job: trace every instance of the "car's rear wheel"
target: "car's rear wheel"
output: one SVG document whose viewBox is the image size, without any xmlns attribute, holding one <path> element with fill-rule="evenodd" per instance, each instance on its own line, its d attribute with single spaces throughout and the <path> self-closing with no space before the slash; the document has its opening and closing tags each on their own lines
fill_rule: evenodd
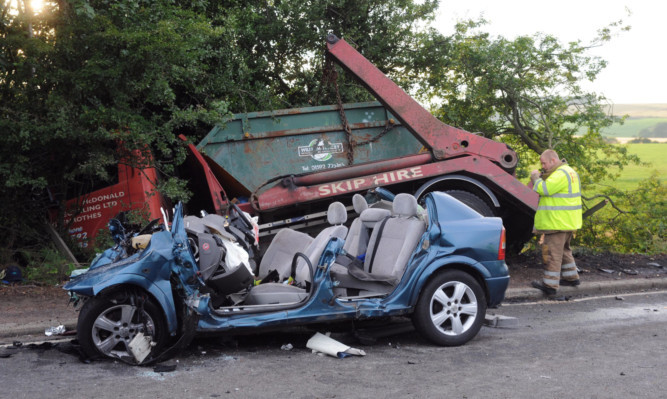
<svg viewBox="0 0 667 399">
<path fill-rule="evenodd" d="M 476 336 L 480 329 L 485 318 L 486 306 L 486 301 L 484 293 L 480 285 L 475 278 L 464 272 L 457 270 L 447 270 L 435 276 L 422 290 L 413 315 L 413 322 L 417 330 L 428 340 L 438 345 L 447 346 L 456 346 L 464 344 Z"/>
<path fill-rule="evenodd" d="M 117 292 L 112 294 L 88 299 L 82 308 L 78 319 L 77 336 L 82 349 L 86 355 L 92 358 L 100 356 L 125 359 L 131 362 L 135 362 L 128 345 L 140 332 L 151 337 L 152 344 L 151 354 L 159 353 L 166 343 L 168 338 L 166 326 L 162 313 L 158 306 L 147 296 L 130 292 Z"/>
<path fill-rule="evenodd" d="M 483 216 L 491 217 L 495 215 L 491 208 L 483 199 L 476 195 L 467 191 L 459 190 L 447 190 L 443 192 L 445 192 L 479 213 Z"/>
</svg>

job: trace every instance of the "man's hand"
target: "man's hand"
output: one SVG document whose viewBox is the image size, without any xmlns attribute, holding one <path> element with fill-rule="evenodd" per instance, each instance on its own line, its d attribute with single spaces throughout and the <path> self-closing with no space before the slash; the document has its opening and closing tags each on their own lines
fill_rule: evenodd
<svg viewBox="0 0 667 399">
<path fill-rule="evenodd" d="M 533 182 L 533 183 L 540 178 L 541 174 L 542 173 L 538 170 L 533 170 L 530 175 L 531 182 Z"/>
</svg>

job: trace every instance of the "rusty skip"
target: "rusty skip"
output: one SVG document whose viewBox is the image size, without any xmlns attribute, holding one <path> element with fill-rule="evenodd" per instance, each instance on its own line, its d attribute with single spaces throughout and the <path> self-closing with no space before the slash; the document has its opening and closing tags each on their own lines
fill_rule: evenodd
<svg viewBox="0 0 667 399">
<path fill-rule="evenodd" d="M 352 178 L 356 176 L 362 176 L 381 173 L 394 170 L 408 168 L 415 166 L 422 165 L 432 161 L 432 157 L 430 153 L 426 153 L 416 155 L 403 157 L 395 159 L 362 164 L 346 168 L 337 169 L 301 176 L 293 177 L 291 181 L 295 186 L 307 186 L 329 182 L 332 182 Z"/>
</svg>

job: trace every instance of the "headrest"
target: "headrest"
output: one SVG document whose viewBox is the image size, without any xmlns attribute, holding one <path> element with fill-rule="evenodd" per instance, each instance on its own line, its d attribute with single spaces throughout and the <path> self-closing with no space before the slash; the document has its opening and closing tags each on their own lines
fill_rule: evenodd
<svg viewBox="0 0 667 399">
<path fill-rule="evenodd" d="M 393 201 L 393 215 L 398 216 L 408 217 L 417 216 L 418 212 L 418 206 L 416 198 L 412 194 L 400 193 L 396 195 Z"/>
<path fill-rule="evenodd" d="M 220 235 L 224 238 L 232 241 L 236 241 L 236 238 L 226 230 L 225 226 L 229 224 L 226 218 L 220 215 L 216 214 L 208 214 L 201 219 L 203 223 L 212 233 Z"/>
<path fill-rule="evenodd" d="M 327 219 L 330 225 L 340 225 L 344 224 L 347 220 L 347 211 L 344 205 L 340 202 L 335 202 L 330 204 L 327 213 Z"/>
<path fill-rule="evenodd" d="M 362 222 L 364 227 L 372 229 L 379 222 L 387 217 L 391 216 L 391 212 L 389 210 L 378 208 L 368 208 L 360 214 L 360 218 Z"/>
<path fill-rule="evenodd" d="M 207 228 L 201 219 L 195 216 L 187 215 L 184 219 L 184 223 L 186 231 L 198 234 L 203 233 L 209 233 Z"/>
<path fill-rule="evenodd" d="M 366 200 L 363 196 L 359 194 L 355 194 L 352 199 L 353 208 L 358 215 L 361 215 L 362 212 L 368 208 L 368 204 Z"/>
</svg>

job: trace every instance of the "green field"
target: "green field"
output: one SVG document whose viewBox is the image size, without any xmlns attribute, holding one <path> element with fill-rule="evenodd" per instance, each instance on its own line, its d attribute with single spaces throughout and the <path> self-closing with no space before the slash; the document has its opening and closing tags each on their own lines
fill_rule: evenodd
<svg viewBox="0 0 667 399">
<path fill-rule="evenodd" d="M 602 130 L 601 134 L 606 137 L 621 138 L 633 138 L 640 137 L 640 132 L 645 129 L 649 129 L 661 123 L 667 123 L 667 118 L 649 117 L 651 118 L 630 118 L 626 119 L 623 125 L 615 124 Z M 586 132 L 586 128 L 581 127 L 576 135 L 584 135 Z"/>
<path fill-rule="evenodd" d="M 602 130 L 602 134 L 607 137 L 639 137 L 641 131 L 652 127 L 660 123 L 667 123 L 667 118 L 627 118 L 623 125 L 616 124 L 606 129 Z"/>
<path fill-rule="evenodd" d="M 624 137 L 629 138 L 639 137 L 640 132 L 645 129 L 653 127 L 661 123 L 667 123 L 667 104 L 616 104 L 610 105 L 606 111 L 610 114 L 621 116 L 627 115 L 628 117 L 623 125 L 616 124 L 602 131 L 603 135 L 609 137 L 620 138 Z M 577 134 L 581 135 L 585 134 L 586 130 L 582 128 Z"/>
<path fill-rule="evenodd" d="M 626 144 L 630 153 L 637 155 L 643 162 L 651 164 L 646 166 L 630 164 L 624 167 L 617 179 L 600 182 L 601 185 L 613 186 L 623 190 L 636 188 L 639 182 L 646 179 L 655 171 L 657 171 L 663 184 L 667 184 L 667 143 L 652 143 L 648 144 Z M 540 168 L 538 163 L 529 168 L 530 170 Z M 611 172 L 617 172 L 619 168 L 614 168 Z M 523 182 L 527 183 L 529 179 L 525 178 Z"/>
<path fill-rule="evenodd" d="M 630 153 L 637 155 L 644 162 L 650 163 L 650 166 L 628 165 L 622 170 L 619 178 L 612 181 L 603 182 L 602 184 L 612 185 L 620 189 L 631 189 L 636 187 L 639 181 L 643 180 L 650 176 L 654 170 L 658 171 L 660 178 L 663 183 L 667 183 L 667 143 L 665 144 L 628 144 L 627 146 Z"/>
</svg>

